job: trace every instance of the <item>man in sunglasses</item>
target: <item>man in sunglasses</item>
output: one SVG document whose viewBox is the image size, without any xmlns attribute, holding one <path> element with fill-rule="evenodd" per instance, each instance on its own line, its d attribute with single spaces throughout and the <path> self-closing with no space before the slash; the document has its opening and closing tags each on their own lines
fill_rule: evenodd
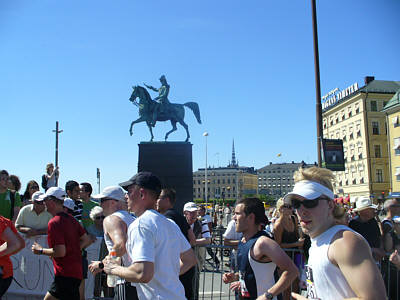
<svg viewBox="0 0 400 300">
<path fill-rule="evenodd" d="M 92 197 L 96 199 L 99 199 L 103 212 L 106 217 L 103 222 L 104 236 L 104 240 L 107 246 L 108 252 L 115 251 L 119 261 L 122 265 L 127 266 L 131 265 L 131 260 L 125 246 L 127 241 L 127 231 L 129 226 L 135 219 L 135 217 L 125 210 L 126 204 L 125 192 L 120 186 L 109 186 L 104 189 L 101 194 Z M 131 299 L 133 300 L 138 299 L 136 287 L 123 279 L 119 279 L 116 286 L 114 288 L 115 293 L 114 300 L 120 300 Z M 103 262 L 99 261 L 93 261 L 89 266 L 89 270 L 95 275 L 103 270 L 104 266 Z"/>
<path fill-rule="evenodd" d="M 373 259 L 370 247 L 363 237 L 345 225 L 335 225 L 333 214 L 335 207 L 332 181 L 334 177 L 330 170 L 316 167 L 304 169 L 300 168 L 294 175 L 295 185 L 292 192 L 284 196 L 284 201 L 291 204 L 295 209 L 304 233 L 310 236 L 312 244 L 309 252 L 310 256 L 306 267 L 307 285 L 307 297 L 311 299 L 320 299 L 327 300 L 351 298 L 356 299 L 386 299 L 385 287 L 380 273 Z M 298 294 L 292 293 L 294 299 L 306 299 Z"/>
<path fill-rule="evenodd" d="M 44 193 L 39 191 L 32 194 L 32 203 L 25 206 L 21 209 L 16 220 L 15 224 L 18 231 L 25 234 L 28 237 L 39 235 L 46 235 L 47 233 L 48 223 L 52 217 L 52 216 L 46 209 L 43 197 L 41 197 Z"/>
</svg>

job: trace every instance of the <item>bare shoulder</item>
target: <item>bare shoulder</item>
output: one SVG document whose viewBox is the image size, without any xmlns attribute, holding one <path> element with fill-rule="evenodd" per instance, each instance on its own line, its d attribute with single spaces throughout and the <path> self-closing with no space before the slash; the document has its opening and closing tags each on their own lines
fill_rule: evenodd
<svg viewBox="0 0 400 300">
<path fill-rule="evenodd" d="M 116 216 L 111 215 L 109 216 L 108 216 L 104 219 L 103 224 L 107 231 L 112 230 L 117 228 L 126 226 L 126 223 L 120 218 Z"/>
<path fill-rule="evenodd" d="M 367 258 L 371 258 L 371 252 L 369 247 L 367 243 L 363 237 L 349 230 L 345 230 L 339 232 L 335 235 L 329 248 L 328 255 L 330 260 L 336 264 L 348 264 L 352 265 L 360 263 Z"/>
<path fill-rule="evenodd" d="M 254 246 L 255 250 L 256 248 L 265 249 L 273 249 L 277 247 L 281 248 L 280 247 L 274 240 L 266 236 L 261 236 L 256 242 Z"/>
</svg>

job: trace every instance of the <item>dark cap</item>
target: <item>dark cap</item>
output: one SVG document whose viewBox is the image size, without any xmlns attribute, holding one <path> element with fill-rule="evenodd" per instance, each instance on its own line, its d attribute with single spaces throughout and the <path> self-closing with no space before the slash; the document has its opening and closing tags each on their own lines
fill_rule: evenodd
<svg viewBox="0 0 400 300">
<path fill-rule="evenodd" d="M 153 191 L 159 194 L 161 191 L 161 182 L 159 178 L 157 176 L 150 172 L 139 172 L 127 181 L 123 182 L 119 184 L 123 189 L 127 190 L 129 186 L 134 185 L 136 185 Z"/>
</svg>

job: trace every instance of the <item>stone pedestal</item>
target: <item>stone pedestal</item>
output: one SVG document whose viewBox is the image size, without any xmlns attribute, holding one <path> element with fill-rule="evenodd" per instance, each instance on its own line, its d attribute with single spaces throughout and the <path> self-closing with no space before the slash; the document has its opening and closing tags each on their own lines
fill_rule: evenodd
<svg viewBox="0 0 400 300">
<path fill-rule="evenodd" d="M 143 171 L 150 171 L 157 175 L 162 181 L 163 187 L 173 188 L 176 190 L 177 200 L 176 198 L 175 209 L 182 214 L 183 206 L 186 202 L 193 201 L 193 181 L 192 158 L 192 144 L 187 142 L 140 142 L 139 147 L 138 172 Z"/>
</svg>

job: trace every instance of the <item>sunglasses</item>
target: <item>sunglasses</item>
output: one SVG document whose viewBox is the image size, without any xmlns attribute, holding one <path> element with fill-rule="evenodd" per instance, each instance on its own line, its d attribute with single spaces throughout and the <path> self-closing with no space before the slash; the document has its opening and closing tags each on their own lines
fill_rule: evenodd
<svg viewBox="0 0 400 300">
<path fill-rule="evenodd" d="M 316 198 L 318 199 L 308 200 L 309 199 L 302 201 L 295 199 L 292 200 L 292 205 L 294 209 L 299 209 L 301 205 L 305 206 L 303 207 L 309 209 L 314 208 L 317 206 L 318 206 L 320 200 L 330 200 L 326 198 Z"/>
<path fill-rule="evenodd" d="M 44 201 L 34 201 L 35 204 L 44 205 Z"/>
<path fill-rule="evenodd" d="M 107 201 L 112 200 L 114 199 L 106 198 L 102 198 L 101 200 L 100 198 L 100 203 L 105 203 Z"/>
<path fill-rule="evenodd" d="M 292 209 L 292 206 L 290 205 L 284 204 L 286 205 L 282 205 L 283 208 Z"/>
<path fill-rule="evenodd" d="M 97 220 L 105 219 L 105 216 L 103 215 L 101 216 L 97 216 L 96 215 L 95 220 Z"/>
</svg>

